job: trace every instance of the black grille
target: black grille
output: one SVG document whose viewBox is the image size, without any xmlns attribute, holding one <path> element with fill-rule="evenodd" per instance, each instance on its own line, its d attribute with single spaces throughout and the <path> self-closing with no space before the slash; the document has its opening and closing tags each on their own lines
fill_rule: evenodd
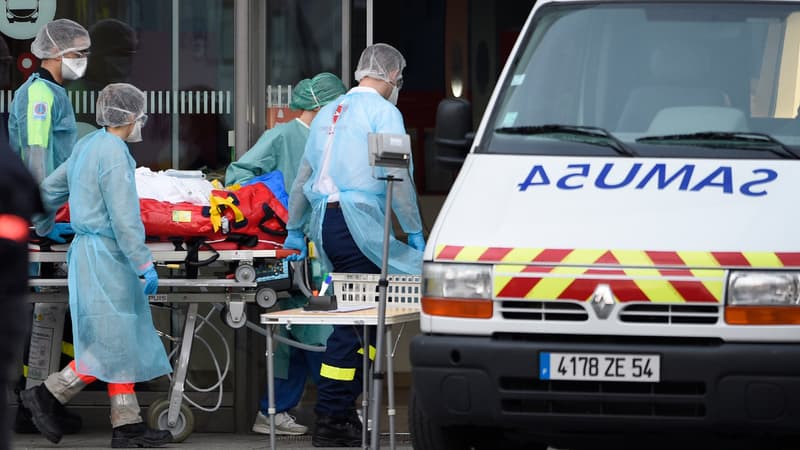
<svg viewBox="0 0 800 450">
<path fill-rule="evenodd" d="M 704 338 L 673 336 L 642 336 L 602 335 L 577 335 L 555 334 L 513 333 L 493 333 L 492 338 L 499 341 L 514 342 L 557 343 L 557 344 L 574 343 L 595 345 L 600 344 L 623 344 L 646 345 L 668 345 L 698 347 L 720 347 L 724 342 L 718 338 Z"/>
<path fill-rule="evenodd" d="M 562 381 L 551 381 L 526 378 L 503 377 L 500 381 L 503 396 L 501 400 L 503 410 L 509 413 L 550 413 L 582 416 L 601 415 L 621 416 L 703 418 L 706 414 L 704 399 L 706 389 L 704 382 L 673 382 L 651 383 Z"/>
<path fill-rule="evenodd" d="M 717 323 L 719 319 L 720 310 L 718 306 L 714 305 L 671 305 L 649 304 L 634 304 L 625 306 L 618 316 L 622 322 L 635 323 L 674 324 L 691 324 L 712 325 Z"/>
<path fill-rule="evenodd" d="M 505 301 L 501 302 L 501 311 L 504 319 L 544 321 L 584 321 L 588 320 L 588 314 L 582 304 L 571 302 L 553 300 L 555 301 Z"/>
</svg>

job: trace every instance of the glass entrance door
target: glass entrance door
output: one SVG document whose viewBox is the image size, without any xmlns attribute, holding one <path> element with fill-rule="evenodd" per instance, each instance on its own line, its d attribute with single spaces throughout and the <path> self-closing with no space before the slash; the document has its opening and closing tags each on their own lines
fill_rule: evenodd
<svg viewBox="0 0 800 450">
<path fill-rule="evenodd" d="M 299 81 L 322 72 L 330 72 L 339 76 L 347 87 L 352 86 L 355 62 L 351 56 L 359 54 L 365 43 L 367 25 L 365 0 L 342 0 L 338 3 L 327 0 L 266 0 L 266 48 L 265 83 L 267 107 L 265 128 L 270 128 L 277 124 L 293 119 L 299 113 L 288 108 L 292 89 Z"/>
<path fill-rule="evenodd" d="M 50 20 L 64 18 L 74 20 L 89 30 L 92 42 L 86 75 L 81 79 L 63 83 L 73 104 L 81 135 L 96 128 L 94 110 L 97 93 L 107 84 L 115 82 L 129 82 L 146 92 L 148 98 L 147 113 L 150 119 L 143 131 L 143 142 L 129 145 L 138 166 L 146 166 L 154 170 L 173 168 L 184 169 L 201 169 L 214 173 L 225 167 L 230 160 L 230 149 L 227 144 L 226 131 L 233 126 L 232 103 L 233 81 L 233 0 L 85 0 L 71 2 L 40 0 L 38 13 L 32 20 L 21 21 L 0 15 L 0 32 L 8 50 L 5 56 L 9 64 L 3 66 L 2 80 L 8 80 L 1 88 L 0 113 L 6 113 L 13 91 L 38 69 L 39 62 L 30 52 L 30 44 L 39 28 Z"/>
</svg>

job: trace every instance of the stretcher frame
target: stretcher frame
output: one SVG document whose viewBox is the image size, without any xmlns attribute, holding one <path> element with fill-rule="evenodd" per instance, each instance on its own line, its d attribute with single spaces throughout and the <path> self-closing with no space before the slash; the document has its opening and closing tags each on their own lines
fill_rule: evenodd
<svg viewBox="0 0 800 450">
<path fill-rule="evenodd" d="M 147 296 L 151 305 L 187 304 L 179 349 L 173 368 L 173 375 L 168 394 L 167 428 L 173 433 L 175 442 L 183 441 L 194 430 L 178 428 L 194 422 L 193 417 L 184 418 L 179 424 L 180 414 L 192 414 L 190 409 L 182 407 L 190 357 L 198 323 L 198 309 L 200 303 L 213 304 L 214 308 L 220 310 L 225 323 L 232 328 L 248 327 L 263 330 L 246 319 L 246 303 L 256 303 L 264 309 L 270 309 L 278 300 L 277 291 L 270 287 L 270 282 L 258 283 L 253 265 L 258 262 L 277 262 L 295 251 L 280 249 L 199 250 L 196 255 L 198 260 L 216 263 L 237 263 L 234 279 L 167 277 L 160 277 L 157 294 Z M 67 277 L 55 278 L 29 278 L 29 286 L 36 288 L 28 297 L 29 303 L 68 303 Z M 173 245 L 168 243 L 149 244 L 156 265 L 173 269 L 181 269 L 180 264 L 186 260 L 189 254 L 188 250 L 164 250 L 164 244 Z M 65 263 L 69 244 L 50 246 L 50 251 L 40 250 L 31 245 L 29 262 L 44 263 Z M 301 270 L 289 271 L 289 286 L 309 295 L 305 272 Z M 204 292 L 209 288 L 225 288 L 224 292 Z M 223 344 L 229 352 L 228 342 L 223 339 Z M 188 292 L 169 292 L 176 288 Z M 149 424 L 157 428 L 160 423 Z"/>
</svg>

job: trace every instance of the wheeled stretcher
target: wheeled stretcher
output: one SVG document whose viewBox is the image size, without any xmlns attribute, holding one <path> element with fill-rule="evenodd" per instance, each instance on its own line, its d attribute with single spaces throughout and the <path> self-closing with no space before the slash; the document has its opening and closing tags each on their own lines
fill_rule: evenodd
<svg viewBox="0 0 800 450">
<path fill-rule="evenodd" d="M 167 308 L 171 310 L 173 322 L 182 324 L 179 337 L 160 332 L 174 347 L 169 354 L 173 367 L 168 398 L 150 405 L 147 419 L 151 428 L 171 430 L 176 442 L 183 441 L 193 431 L 194 419 L 192 411 L 182 400 L 210 413 L 221 407 L 222 385 L 230 364 L 230 352 L 227 341 L 208 319 L 213 313 L 218 312 L 223 322 L 234 329 L 247 326 L 263 334 L 263 328 L 247 320 L 246 304 L 255 303 L 265 309 L 272 308 L 277 302 L 281 291 L 297 290 L 309 296 L 307 266 L 299 263 L 296 268 L 284 258 L 295 251 L 284 249 L 272 244 L 260 243 L 252 247 L 243 247 L 230 241 L 212 242 L 189 239 L 183 241 L 148 243 L 159 271 L 159 286 L 157 294 L 148 296 L 152 308 Z M 223 371 L 217 363 L 210 346 L 202 340 L 211 353 L 217 370 L 218 382 L 210 388 L 196 388 L 186 379 L 193 342 L 199 330 L 206 326 L 212 328 L 221 339 L 226 355 Z M 68 303 L 67 278 L 62 276 L 31 278 L 29 284 L 35 288 L 28 300 L 34 303 Z M 59 265 L 66 262 L 67 245 L 30 245 L 30 260 L 37 263 Z M 217 404 L 210 408 L 199 405 L 186 396 L 187 387 L 206 393 L 218 388 L 219 396 Z M 207 314 L 198 314 L 201 303 L 212 305 Z"/>
</svg>

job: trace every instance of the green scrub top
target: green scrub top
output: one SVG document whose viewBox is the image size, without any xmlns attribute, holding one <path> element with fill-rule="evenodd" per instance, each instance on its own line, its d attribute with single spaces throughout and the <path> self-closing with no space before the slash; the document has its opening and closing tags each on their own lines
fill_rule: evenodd
<svg viewBox="0 0 800 450">
<path fill-rule="evenodd" d="M 289 122 L 284 123 L 264 132 L 255 144 L 238 160 L 230 164 L 226 170 L 225 181 L 226 186 L 243 183 L 251 178 L 277 170 L 280 170 L 283 175 L 286 192 L 290 191 L 292 183 L 296 177 L 300 163 L 309 134 L 309 127 L 297 118 Z"/>
<path fill-rule="evenodd" d="M 304 152 L 305 144 L 309 135 L 309 127 L 297 118 L 264 132 L 257 142 L 237 161 L 230 164 L 226 170 L 225 183 L 228 186 L 245 182 L 251 178 L 277 170 L 283 174 L 285 188 L 288 193 L 296 176 Z M 332 325 L 293 325 L 291 329 L 291 337 L 285 327 L 280 327 L 280 335 L 291 338 L 307 345 L 325 345 L 329 336 L 332 332 Z M 284 379 L 288 378 L 289 346 L 281 343 L 276 346 L 274 360 L 275 377 Z M 303 296 L 296 296 L 288 299 L 284 298 L 279 301 L 279 309 L 290 309 L 300 307 L 306 304 L 308 299 Z"/>
</svg>

